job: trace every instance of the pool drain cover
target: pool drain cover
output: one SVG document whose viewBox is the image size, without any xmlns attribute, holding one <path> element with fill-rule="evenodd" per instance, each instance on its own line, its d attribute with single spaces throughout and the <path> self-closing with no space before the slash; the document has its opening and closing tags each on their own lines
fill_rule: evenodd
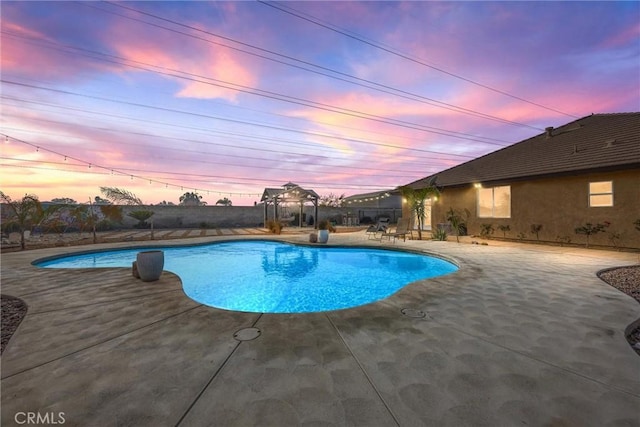
<svg viewBox="0 0 640 427">
<path fill-rule="evenodd" d="M 404 316 L 415 318 L 423 318 L 427 315 L 423 311 L 415 309 L 411 309 L 405 308 L 401 310 L 401 311 Z"/>
<path fill-rule="evenodd" d="M 257 338 L 261 335 L 261 333 L 260 329 L 251 327 L 253 328 L 247 328 L 239 330 L 235 332 L 233 337 L 237 340 L 240 341 L 246 341 L 253 340 Z"/>
</svg>

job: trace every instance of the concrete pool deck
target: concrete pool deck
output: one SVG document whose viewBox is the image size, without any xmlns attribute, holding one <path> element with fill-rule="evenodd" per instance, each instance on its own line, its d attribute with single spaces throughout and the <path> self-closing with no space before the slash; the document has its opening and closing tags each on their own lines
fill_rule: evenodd
<svg viewBox="0 0 640 427">
<path fill-rule="evenodd" d="M 60 422 L 61 412 L 65 425 L 196 426 L 299 425 L 426 426 L 517 426 L 640 426 L 640 358 L 625 341 L 624 330 L 640 316 L 640 304 L 595 277 L 599 269 L 638 263 L 638 254 L 489 241 L 489 246 L 429 241 L 382 243 L 368 240 L 363 232 L 331 235 L 330 243 L 415 249 L 440 254 L 460 264 L 459 272 L 413 283 L 386 300 L 351 309 L 311 314 L 260 314 L 223 311 L 198 304 L 184 295 L 179 278 L 166 271 L 158 282 L 144 283 L 133 278 L 129 269 L 64 270 L 40 269 L 29 265 L 35 258 L 90 249 L 136 246 L 139 242 L 45 249 L 1 254 L 2 293 L 22 298 L 30 308 L 2 356 L 2 426 L 20 425 L 30 411 Z M 150 242 L 155 245 L 245 239 L 251 236 L 226 236 Z M 249 341 L 237 341 L 233 334 L 245 328 L 258 328 L 261 336 Z M 305 241 L 306 235 L 273 237 L 289 241 Z"/>
</svg>

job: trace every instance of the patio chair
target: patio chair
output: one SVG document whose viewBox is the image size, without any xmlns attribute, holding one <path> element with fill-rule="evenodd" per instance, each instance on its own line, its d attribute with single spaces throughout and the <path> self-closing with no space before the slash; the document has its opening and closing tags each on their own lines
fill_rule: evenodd
<svg viewBox="0 0 640 427">
<path fill-rule="evenodd" d="M 406 234 L 410 233 L 409 226 L 410 218 L 400 218 L 398 221 L 397 226 L 394 232 L 385 232 L 381 235 L 380 240 L 381 240 L 385 237 L 389 238 L 390 241 L 392 237 L 394 242 L 397 238 L 402 237 L 404 242 L 406 239 Z"/>
<path fill-rule="evenodd" d="M 378 233 L 384 234 L 388 230 L 389 222 L 389 218 L 380 218 L 377 223 L 377 224 L 369 226 L 366 231 L 369 239 L 381 239 L 378 237 Z"/>
</svg>

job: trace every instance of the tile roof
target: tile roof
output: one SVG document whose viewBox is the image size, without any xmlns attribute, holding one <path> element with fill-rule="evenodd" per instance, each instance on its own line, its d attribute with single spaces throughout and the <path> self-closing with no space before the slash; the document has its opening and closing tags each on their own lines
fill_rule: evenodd
<svg viewBox="0 0 640 427">
<path fill-rule="evenodd" d="M 632 168 L 640 168 L 640 112 L 632 113 L 598 114 L 587 116 L 552 130 L 550 137 L 546 132 L 515 144 L 408 184 L 416 189 L 422 187 L 435 177 L 437 186 L 442 187 L 461 185 L 470 183 L 495 182 L 591 171 Z"/>
</svg>

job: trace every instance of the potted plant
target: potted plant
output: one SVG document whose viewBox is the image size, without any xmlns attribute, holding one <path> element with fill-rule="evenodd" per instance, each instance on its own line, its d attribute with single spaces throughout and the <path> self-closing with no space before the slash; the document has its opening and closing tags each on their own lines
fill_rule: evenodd
<svg viewBox="0 0 640 427">
<path fill-rule="evenodd" d="M 317 242 L 320 243 L 327 243 L 329 237 L 329 233 L 333 228 L 329 221 L 326 219 L 322 219 L 318 224 L 318 231 Z"/>
<path fill-rule="evenodd" d="M 137 272 L 141 280 L 146 282 L 155 281 L 159 279 L 163 270 L 164 264 L 164 253 L 160 250 L 153 250 L 149 251 L 145 251 L 137 253 L 136 262 L 136 266 Z"/>
</svg>

